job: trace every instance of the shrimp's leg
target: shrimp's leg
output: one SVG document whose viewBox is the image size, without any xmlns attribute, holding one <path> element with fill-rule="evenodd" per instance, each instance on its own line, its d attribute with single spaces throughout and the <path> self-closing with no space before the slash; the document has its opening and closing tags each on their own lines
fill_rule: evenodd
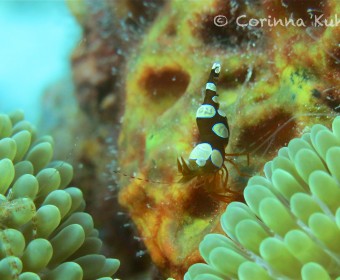
<svg viewBox="0 0 340 280">
<path fill-rule="evenodd" d="M 227 153 L 229 154 L 225 154 L 225 158 L 227 161 L 227 157 L 232 156 L 246 156 L 247 158 L 247 164 L 249 167 L 250 163 L 250 154 L 248 153 Z"/>
<path fill-rule="evenodd" d="M 241 172 L 239 168 L 233 161 L 229 159 L 224 159 L 227 161 L 234 166 L 234 167 L 239 175 L 243 177 L 251 177 L 251 175 Z"/>
</svg>

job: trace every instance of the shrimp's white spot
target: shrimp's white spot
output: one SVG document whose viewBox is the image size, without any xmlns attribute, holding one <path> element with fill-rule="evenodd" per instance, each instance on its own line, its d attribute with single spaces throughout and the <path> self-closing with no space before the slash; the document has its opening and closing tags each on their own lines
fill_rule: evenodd
<svg viewBox="0 0 340 280">
<path fill-rule="evenodd" d="M 213 96 L 212 99 L 213 102 L 218 103 L 218 96 Z"/>
<path fill-rule="evenodd" d="M 213 70 L 214 68 L 215 73 L 218 73 L 216 74 L 220 73 L 221 66 L 220 63 L 215 62 L 212 67 Z"/>
<path fill-rule="evenodd" d="M 189 159 L 196 160 L 202 160 L 206 161 L 208 159 L 212 152 L 212 148 L 210 144 L 206 143 L 201 143 L 194 147 L 189 157 Z"/>
<path fill-rule="evenodd" d="M 219 150 L 214 149 L 212 152 L 211 157 L 211 161 L 216 167 L 221 168 L 223 163 L 223 158 Z"/>
<path fill-rule="evenodd" d="M 218 123 L 214 125 L 212 129 L 214 133 L 220 137 L 224 138 L 228 138 L 229 136 L 229 132 L 226 126 L 224 126 L 226 125 L 222 123 Z"/>
<path fill-rule="evenodd" d="M 197 158 L 196 163 L 197 165 L 201 167 L 205 166 L 206 162 L 206 160 L 198 159 Z"/>
<path fill-rule="evenodd" d="M 227 117 L 226 116 L 225 112 L 220 109 L 219 108 L 218 113 L 219 115 L 223 117 Z"/>
<path fill-rule="evenodd" d="M 207 83 L 206 85 L 206 89 L 209 90 L 216 92 L 216 87 L 214 83 Z"/>
<path fill-rule="evenodd" d="M 215 116 L 216 112 L 215 108 L 211 105 L 206 104 L 202 104 L 198 109 L 196 113 L 196 118 L 211 118 Z"/>
</svg>

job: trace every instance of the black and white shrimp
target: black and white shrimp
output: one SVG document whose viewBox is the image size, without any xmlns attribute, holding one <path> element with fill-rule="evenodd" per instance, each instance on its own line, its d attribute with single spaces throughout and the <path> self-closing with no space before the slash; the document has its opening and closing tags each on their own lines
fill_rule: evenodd
<svg viewBox="0 0 340 280">
<path fill-rule="evenodd" d="M 218 95 L 216 89 L 216 85 L 221 69 L 221 65 L 218 63 L 214 63 L 211 70 L 206 86 L 204 99 L 202 104 L 198 109 L 196 113 L 196 121 L 199 133 L 199 143 L 194 147 L 189 156 L 188 163 L 182 157 L 177 160 L 178 170 L 182 175 L 180 182 L 186 182 L 196 177 L 203 179 L 204 183 L 213 181 L 216 182 L 216 179 L 223 179 L 220 181 L 226 192 L 231 192 L 231 190 L 227 189 L 228 171 L 225 162 L 227 161 L 234 165 L 240 174 L 239 170 L 233 161 L 227 158 L 227 156 L 231 156 L 244 155 L 242 154 L 226 154 L 225 150 L 228 144 L 230 135 L 230 131 L 226 114 L 219 108 Z M 212 194 L 221 198 L 225 197 L 217 194 Z M 247 155 L 249 163 L 249 154 L 243 154 Z"/>
</svg>

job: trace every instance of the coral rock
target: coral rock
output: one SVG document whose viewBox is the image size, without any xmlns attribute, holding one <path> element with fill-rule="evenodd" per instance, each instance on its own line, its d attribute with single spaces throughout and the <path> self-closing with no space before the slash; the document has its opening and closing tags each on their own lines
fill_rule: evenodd
<svg viewBox="0 0 340 280">
<path fill-rule="evenodd" d="M 194 114 L 202 100 L 201 91 L 207 79 L 211 63 L 217 60 L 223 64 L 217 88 L 222 109 L 227 113 L 232 135 L 226 153 L 250 152 L 251 164 L 248 168 L 240 158 L 238 165 L 242 171 L 252 174 L 261 169 L 266 161 L 270 160 L 279 148 L 287 144 L 289 140 L 300 135 L 305 127 L 317 122 L 329 124 L 332 116 L 339 111 L 338 67 L 334 67 L 339 61 L 335 38 L 340 34 L 337 27 L 313 28 L 308 20 L 309 2 L 328 17 L 333 17 L 340 7 L 338 1 L 321 1 L 320 7 L 314 0 L 301 5 L 289 0 L 286 6 L 279 1 L 253 1 L 246 4 L 233 1 L 210 1 L 188 3 L 181 1 L 169 1 L 162 9 L 141 42 L 138 51 L 129 58 L 126 69 L 126 105 L 119 142 L 119 165 L 126 174 L 138 173 L 138 177 L 170 183 L 166 185 L 121 179 L 120 201 L 128 210 L 139 231 L 154 262 L 167 275 L 180 279 L 188 265 L 198 260 L 198 244 L 207 232 L 220 232 L 218 221 L 224 204 L 211 200 L 202 190 L 195 188 L 195 183 L 177 184 L 179 178 L 176 168 L 176 158 L 180 156 L 187 157 L 196 141 L 197 132 Z M 288 18 L 291 14 L 296 18 L 301 17 L 306 20 L 306 27 L 289 26 L 237 27 L 235 23 L 237 17 L 244 14 L 249 18 Z M 231 165 L 229 184 L 231 189 L 240 190 L 244 188 L 246 178 L 241 178 Z M 220 27 L 213 24 L 214 17 L 220 14 L 228 16 L 230 24 Z"/>
</svg>

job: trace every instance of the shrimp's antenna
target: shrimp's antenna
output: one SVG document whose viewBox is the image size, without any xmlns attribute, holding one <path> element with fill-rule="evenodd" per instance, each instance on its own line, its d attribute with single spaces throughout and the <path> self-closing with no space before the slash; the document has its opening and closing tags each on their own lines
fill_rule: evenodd
<svg viewBox="0 0 340 280">
<path fill-rule="evenodd" d="M 317 113 L 308 113 L 304 114 L 299 114 L 294 116 L 290 118 L 286 121 L 278 128 L 272 133 L 270 134 L 270 132 L 271 131 L 266 132 L 260 139 L 257 140 L 259 141 L 265 138 L 265 140 L 253 150 L 252 149 L 250 153 L 254 153 L 261 149 L 264 145 L 268 144 L 263 154 L 265 154 L 269 149 L 270 145 L 274 142 L 276 137 L 279 132 L 283 129 L 293 120 L 299 117 L 314 117 L 335 116 L 333 117 L 337 116 L 337 114 Z M 271 135 L 269 137 L 268 134 L 269 134 Z"/>
<path fill-rule="evenodd" d="M 157 184 L 171 185 L 173 183 L 168 182 L 152 180 L 131 175 L 127 174 L 117 170 L 113 170 L 110 172 L 117 174 L 122 175 L 128 178 L 135 180 L 144 181 L 148 183 Z"/>
</svg>

